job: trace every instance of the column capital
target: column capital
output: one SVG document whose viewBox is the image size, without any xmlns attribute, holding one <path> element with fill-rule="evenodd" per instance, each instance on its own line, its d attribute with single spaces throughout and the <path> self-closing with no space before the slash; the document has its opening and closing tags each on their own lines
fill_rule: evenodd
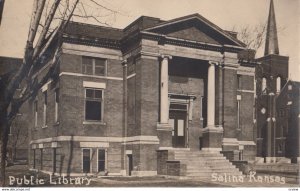
<svg viewBox="0 0 300 191">
<path fill-rule="evenodd" d="M 163 59 L 167 58 L 168 59 L 172 59 L 172 56 L 170 55 L 162 54 L 159 56 Z"/>
<path fill-rule="evenodd" d="M 213 65 L 221 67 L 224 65 L 222 62 L 216 61 L 208 61 L 209 65 Z"/>
<path fill-rule="evenodd" d="M 208 61 L 209 65 L 218 65 L 219 62 L 215 61 Z"/>
<path fill-rule="evenodd" d="M 123 67 L 124 66 L 127 66 L 127 59 L 123 59 L 121 63 Z"/>
</svg>

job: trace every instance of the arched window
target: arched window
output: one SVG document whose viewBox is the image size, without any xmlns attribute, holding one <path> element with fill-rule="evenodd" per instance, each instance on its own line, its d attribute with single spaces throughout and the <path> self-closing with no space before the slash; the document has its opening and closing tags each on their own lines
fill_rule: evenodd
<svg viewBox="0 0 300 191">
<path fill-rule="evenodd" d="M 262 80 L 262 87 L 261 85 L 262 89 L 262 91 L 264 94 L 267 87 L 267 81 L 265 77 L 263 77 Z"/>
<path fill-rule="evenodd" d="M 281 77 L 277 77 L 276 80 L 276 92 L 279 93 L 281 89 L 282 85 L 281 87 Z"/>
</svg>

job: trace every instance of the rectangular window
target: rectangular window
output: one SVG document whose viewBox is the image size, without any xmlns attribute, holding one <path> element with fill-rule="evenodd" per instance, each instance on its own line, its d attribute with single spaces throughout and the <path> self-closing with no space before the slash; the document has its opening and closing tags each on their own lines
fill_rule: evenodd
<svg viewBox="0 0 300 191">
<path fill-rule="evenodd" d="M 237 75 L 237 89 L 240 89 L 238 90 L 242 89 L 242 84 L 241 75 Z"/>
<path fill-rule="evenodd" d="M 37 150 L 33 149 L 33 169 L 37 168 L 36 167 L 36 151 Z"/>
<path fill-rule="evenodd" d="M 95 70 L 94 68 L 94 74 L 100 76 L 105 76 L 106 70 L 105 72 L 106 68 L 106 60 L 102 59 L 95 59 L 94 62 L 95 62 L 94 65 Z"/>
<path fill-rule="evenodd" d="M 46 127 L 47 123 L 47 91 L 45 91 L 44 94 L 44 100 L 43 115 L 43 127 Z"/>
<path fill-rule="evenodd" d="M 40 149 L 40 169 L 43 170 L 43 149 Z"/>
<path fill-rule="evenodd" d="M 90 173 L 90 162 L 91 150 L 89 149 L 83 149 L 82 152 L 82 161 L 83 173 Z"/>
<path fill-rule="evenodd" d="M 175 124 L 175 120 L 173 119 L 169 119 L 169 124 L 171 125 L 172 129 L 172 136 L 176 135 L 175 134 L 174 132 L 175 130 L 174 131 Z"/>
<path fill-rule="evenodd" d="M 37 127 L 38 125 L 38 101 L 34 101 L 34 127 Z"/>
<path fill-rule="evenodd" d="M 237 100 L 237 129 L 240 129 L 240 100 Z"/>
<path fill-rule="evenodd" d="M 104 149 L 98 149 L 98 172 L 106 171 L 105 170 L 105 164 L 106 154 L 106 150 Z"/>
<path fill-rule="evenodd" d="M 178 119 L 177 124 L 177 136 L 184 136 L 184 120 L 180 119 Z"/>
<path fill-rule="evenodd" d="M 106 74 L 106 59 L 96 58 L 91 57 L 87 57 L 83 56 L 82 59 L 82 72 L 85 74 L 101 76 L 105 76 Z"/>
<path fill-rule="evenodd" d="M 56 148 L 53 148 L 53 157 L 52 155 L 53 159 L 53 173 L 57 172 L 56 171 Z"/>
<path fill-rule="evenodd" d="M 204 102 L 205 100 L 203 96 L 201 96 L 200 99 L 200 120 L 203 120 L 204 116 L 203 118 L 204 111 L 205 113 L 204 108 Z"/>
<path fill-rule="evenodd" d="M 102 117 L 102 113 L 103 103 L 102 105 L 103 99 L 103 91 L 100 89 L 86 89 L 85 92 L 85 120 L 90 121 L 101 121 L 103 116 Z"/>
<path fill-rule="evenodd" d="M 59 97 L 59 89 L 56 89 L 55 92 L 55 122 L 58 122 L 58 111 Z"/>
</svg>

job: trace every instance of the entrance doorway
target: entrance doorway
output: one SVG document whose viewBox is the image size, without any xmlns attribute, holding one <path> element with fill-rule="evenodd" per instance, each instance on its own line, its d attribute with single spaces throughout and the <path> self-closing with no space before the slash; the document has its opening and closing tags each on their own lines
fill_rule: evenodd
<svg viewBox="0 0 300 191">
<path fill-rule="evenodd" d="M 172 127 L 172 143 L 173 147 L 182 148 L 186 147 L 186 141 L 187 131 L 186 133 L 187 125 L 186 123 L 187 119 L 187 105 L 183 104 L 172 104 L 170 105 L 169 122 Z"/>
</svg>

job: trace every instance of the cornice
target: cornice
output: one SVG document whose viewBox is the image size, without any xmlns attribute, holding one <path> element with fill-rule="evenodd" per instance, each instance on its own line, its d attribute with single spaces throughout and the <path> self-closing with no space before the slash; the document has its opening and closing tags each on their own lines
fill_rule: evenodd
<svg viewBox="0 0 300 191">
<path fill-rule="evenodd" d="M 121 41 L 117 40 L 102 38 L 94 38 L 96 39 L 84 37 L 73 36 L 69 36 L 65 35 L 63 38 L 63 41 L 68 43 L 75 44 L 85 45 L 92 46 L 102 47 L 116 49 L 120 49 L 120 42 Z"/>
</svg>

